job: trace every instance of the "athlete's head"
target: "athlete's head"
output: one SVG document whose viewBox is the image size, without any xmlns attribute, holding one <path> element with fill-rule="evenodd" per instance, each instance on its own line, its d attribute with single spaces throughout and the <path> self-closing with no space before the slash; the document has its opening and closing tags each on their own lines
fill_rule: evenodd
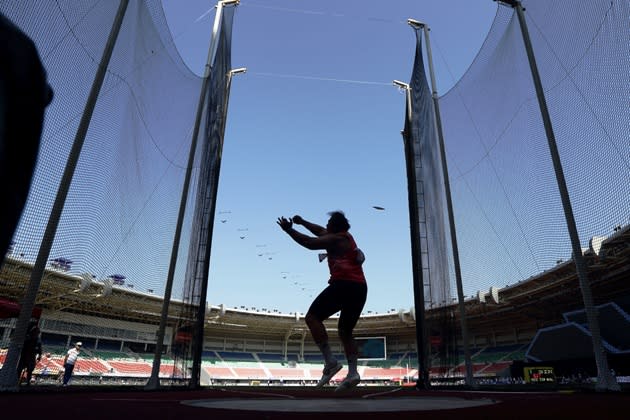
<svg viewBox="0 0 630 420">
<path fill-rule="evenodd" d="M 327 224 L 326 229 L 330 232 L 334 233 L 345 232 L 350 229 L 350 225 L 347 219 L 342 211 L 334 211 L 328 213 L 330 217 Z"/>
</svg>

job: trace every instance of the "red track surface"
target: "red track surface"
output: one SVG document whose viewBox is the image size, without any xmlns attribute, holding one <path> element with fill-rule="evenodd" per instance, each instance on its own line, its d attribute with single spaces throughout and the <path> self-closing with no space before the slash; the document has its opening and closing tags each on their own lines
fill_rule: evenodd
<svg viewBox="0 0 630 420">
<path fill-rule="evenodd" d="M 390 391 L 394 389 L 361 387 L 341 395 L 335 394 L 332 389 L 316 390 L 312 388 L 255 388 L 251 387 L 215 388 L 200 390 L 175 390 L 143 391 L 136 389 L 97 390 L 90 388 L 69 387 L 41 389 L 16 393 L 0 393 L 0 414 L 7 419 L 17 418 L 28 419 L 84 419 L 88 420 L 107 419 L 178 419 L 197 418 L 220 419 L 327 419 L 427 419 L 557 419 L 630 419 L 630 393 L 564 392 L 518 392 L 419 391 L 404 389 L 368 399 L 362 397 L 368 394 Z M 401 412 L 321 413 L 280 412 L 272 410 L 250 411 L 239 410 L 238 399 L 272 398 L 280 405 L 289 398 L 309 400 L 346 398 L 378 404 L 380 399 L 402 398 L 406 397 L 450 397 L 466 399 L 492 399 L 495 404 L 478 407 L 426 411 L 422 410 Z M 211 409 L 182 405 L 181 400 L 234 399 L 235 403 L 234 409 Z"/>
</svg>

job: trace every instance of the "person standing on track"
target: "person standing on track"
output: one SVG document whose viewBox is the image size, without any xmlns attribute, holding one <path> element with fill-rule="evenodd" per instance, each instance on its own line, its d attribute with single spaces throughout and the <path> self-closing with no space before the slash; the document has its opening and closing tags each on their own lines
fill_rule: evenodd
<svg viewBox="0 0 630 420">
<path fill-rule="evenodd" d="M 63 364 L 64 369 L 63 378 L 63 386 L 67 386 L 69 381 L 71 377 L 76 363 L 80 352 L 82 347 L 82 342 L 77 342 L 74 348 L 69 349 L 64 359 Z"/>
<path fill-rule="evenodd" d="M 334 358 L 330 347 L 328 335 L 323 321 L 339 311 L 338 333 L 343 345 L 348 364 L 348 374 L 335 391 L 339 391 L 352 388 L 360 382 L 360 376 L 357 368 L 358 360 L 358 348 L 353 336 L 353 330 L 360 316 L 367 298 L 367 284 L 362 267 L 365 258 L 363 253 L 357 246 L 352 235 L 348 232 L 350 224 L 342 211 L 329 212 L 330 217 L 325 228 L 305 220 L 299 214 L 289 219 L 282 217 L 278 218 L 277 224 L 298 244 L 310 250 L 326 250 L 330 274 L 329 284 L 313 301 L 306 315 L 305 320 L 315 342 L 324 356 L 325 364 L 322 376 L 316 387 L 325 386 L 342 368 L 342 364 Z M 293 224 L 305 226 L 315 237 L 298 232 L 293 228 Z"/>
</svg>

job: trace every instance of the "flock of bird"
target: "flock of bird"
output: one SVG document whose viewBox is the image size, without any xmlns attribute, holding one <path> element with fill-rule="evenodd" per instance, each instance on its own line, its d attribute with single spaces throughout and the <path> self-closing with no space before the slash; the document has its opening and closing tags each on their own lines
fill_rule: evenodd
<svg viewBox="0 0 630 420">
<path fill-rule="evenodd" d="M 300 291 L 307 293 L 309 293 L 309 297 L 312 297 L 312 293 L 315 289 L 309 282 L 299 281 L 300 274 L 292 274 L 289 272 L 283 271 L 279 273 L 284 281 L 291 276 L 293 281 L 291 285 Z M 273 260 L 273 256 L 276 252 L 266 250 L 268 244 L 255 244 L 257 257 L 265 257 L 269 260 Z M 222 225 L 228 223 L 229 219 L 230 210 L 225 210 L 223 211 L 219 211 L 219 220 Z M 248 228 L 237 228 L 238 235 L 241 240 L 245 240 L 247 237 Z M 371 207 L 378 211 L 385 211 L 384 207 L 375 205 Z M 320 257 L 320 263 L 322 260 Z"/>
</svg>

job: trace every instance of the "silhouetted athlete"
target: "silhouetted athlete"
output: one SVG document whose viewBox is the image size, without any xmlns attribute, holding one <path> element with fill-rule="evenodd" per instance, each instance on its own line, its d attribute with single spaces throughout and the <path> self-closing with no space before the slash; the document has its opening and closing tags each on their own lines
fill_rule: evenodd
<svg viewBox="0 0 630 420">
<path fill-rule="evenodd" d="M 326 250 L 330 273 L 329 286 L 321 292 L 311 304 L 305 319 L 314 340 L 324 356 L 325 364 L 322 376 L 316 387 L 321 387 L 329 383 L 333 376 L 341 370 L 342 364 L 335 359 L 330 348 L 328 336 L 323 321 L 339 311 L 338 333 L 343 345 L 348 364 L 348 374 L 336 390 L 350 389 L 360 383 L 360 376 L 357 369 L 358 348 L 353 336 L 353 330 L 363 309 L 367 295 L 367 284 L 362 268 L 362 263 L 366 259 L 349 232 L 350 225 L 342 211 L 330 212 L 326 228 L 307 221 L 297 214 L 291 220 L 281 216 L 276 223 L 299 244 L 310 250 Z M 293 224 L 302 225 L 316 237 L 308 236 L 293 229 Z"/>
</svg>

